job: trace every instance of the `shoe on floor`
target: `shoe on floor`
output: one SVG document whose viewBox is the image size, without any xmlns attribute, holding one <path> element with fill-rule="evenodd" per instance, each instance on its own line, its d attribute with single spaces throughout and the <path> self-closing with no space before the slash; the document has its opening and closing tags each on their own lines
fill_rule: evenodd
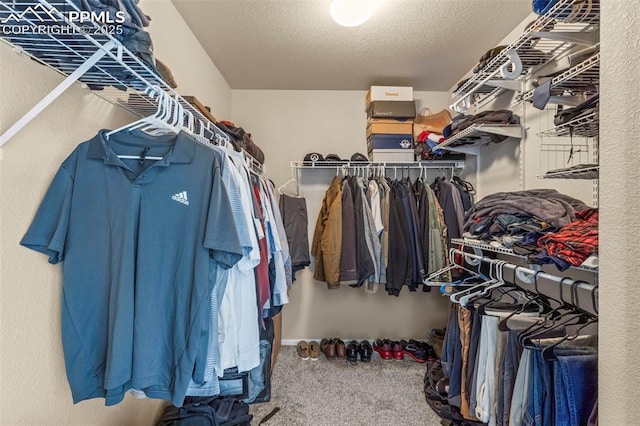
<svg viewBox="0 0 640 426">
<path fill-rule="evenodd" d="M 385 360 L 389 360 L 393 359 L 391 351 L 391 342 L 387 339 L 378 339 L 374 341 L 373 350 L 379 354 L 381 358 Z"/>
<path fill-rule="evenodd" d="M 309 357 L 313 360 L 318 360 L 320 356 L 320 347 L 317 341 L 311 341 L 308 346 L 309 348 Z"/>
<path fill-rule="evenodd" d="M 334 338 L 335 346 L 335 354 L 338 359 L 344 359 L 346 355 L 346 349 L 345 342 L 342 340 L 338 338 Z"/>
<path fill-rule="evenodd" d="M 391 344 L 391 354 L 394 359 L 398 360 L 402 360 L 404 359 L 403 350 L 402 344 L 398 341 L 393 341 Z"/>
<path fill-rule="evenodd" d="M 358 359 L 359 349 L 359 345 L 357 341 L 355 340 L 351 340 L 346 346 L 346 360 L 352 363 L 356 363 Z"/>
<path fill-rule="evenodd" d="M 296 349 L 297 353 L 301 359 L 305 360 L 309 359 L 309 346 L 307 342 L 303 340 L 303 341 L 298 342 L 297 347 Z"/>
<path fill-rule="evenodd" d="M 335 358 L 336 356 L 336 347 L 334 339 L 326 339 L 326 338 L 321 340 L 320 345 L 320 349 L 327 359 L 331 360 Z"/>
<path fill-rule="evenodd" d="M 420 346 L 410 343 L 405 344 L 407 345 L 403 345 L 403 355 L 409 358 L 418 363 L 423 363 L 427 362 L 428 358 L 428 352 Z"/>
<path fill-rule="evenodd" d="M 359 348 L 360 360 L 363 362 L 370 362 L 372 357 L 373 349 L 371 345 L 367 340 L 364 340 L 360 343 Z"/>
</svg>

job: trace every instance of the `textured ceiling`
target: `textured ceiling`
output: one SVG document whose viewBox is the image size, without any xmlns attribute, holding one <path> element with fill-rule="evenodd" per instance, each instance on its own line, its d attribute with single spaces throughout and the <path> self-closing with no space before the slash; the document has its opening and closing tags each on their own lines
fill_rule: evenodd
<svg viewBox="0 0 640 426">
<path fill-rule="evenodd" d="M 172 0 L 183 17 L 232 88 L 242 89 L 362 90 L 373 84 L 384 85 L 412 85 L 417 90 L 448 90 L 474 65 L 482 54 L 501 40 L 531 12 L 531 2 L 527 0 L 386 0 L 376 14 L 362 26 L 353 28 L 341 27 L 332 20 L 329 11 L 330 0 Z"/>
</svg>

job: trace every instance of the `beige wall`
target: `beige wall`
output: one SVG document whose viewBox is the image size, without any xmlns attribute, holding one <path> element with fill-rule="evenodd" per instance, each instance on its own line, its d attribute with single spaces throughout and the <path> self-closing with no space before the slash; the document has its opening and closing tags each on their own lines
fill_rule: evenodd
<svg viewBox="0 0 640 426">
<path fill-rule="evenodd" d="M 0 151 L 0 284 L 0 425 L 153 425 L 161 413 L 164 402 L 156 400 L 135 401 L 129 396 L 119 405 L 106 408 L 101 398 L 73 405 L 65 374 L 60 331 L 61 281 L 59 266 L 48 265 L 46 257 L 18 245 L 32 218 L 57 168 L 77 144 L 91 137 L 101 128 L 114 128 L 133 120 L 133 116 L 93 95 L 89 90 L 74 85 L 4 146 Z M 171 66 L 180 85 L 179 92 L 195 95 L 213 107 L 214 114 L 225 117 L 230 114 L 230 90 L 182 20 L 169 1 L 145 0 L 142 8 L 154 18 L 151 29 L 157 54 Z M 61 81 L 60 75 L 24 56 L 16 55 L 5 43 L 0 43 L 0 132 L 1 134 Z M 184 43 L 183 49 L 175 49 L 174 39 Z M 188 64 L 197 64 L 192 70 Z"/>
<path fill-rule="evenodd" d="M 150 33 L 154 46 L 154 54 L 171 68 L 178 85 L 177 92 L 187 96 L 196 96 L 205 106 L 210 106 L 213 114 L 218 120 L 229 119 L 231 111 L 231 90 L 228 84 L 170 0 L 141 0 L 139 4 L 146 14 L 152 17 L 150 26 L 146 30 Z"/>
<path fill-rule="evenodd" d="M 233 90 L 232 115 L 234 121 L 252 133 L 254 139 L 265 152 L 268 175 L 279 187 L 291 177 L 290 161 L 303 159 L 306 153 L 316 151 L 324 155 L 334 153 L 347 159 L 355 152 L 366 154 L 366 115 L 364 111 L 365 91 L 299 91 Z M 435 291 L 431 293 L 411 293 L 404 289 L 398 298 L 387 295 L 383 287 L 374 296 L 362 290 L 346 287 L 331 291 L 325 285 L 312 279 L 313 264 L 298 274 L 291 296 L 290 303 L 283 311 L 283 338 L 292 342 L 298 339 L 313 339 L 336 336 L 346 338 L 425 338 L 427 332 L 435 327 L 443 327 L 446 322 L 448 302 Z M 335 171 L 301 170 L 298 176 L 301 189 L 306 198 L 309 218 L 309 238 L 311 239 L 322 199 Z M 445 107 L 450 99 L 446 92 L 417 92 L 418 107 L 428 106 L 435 112 Z"/>
<path fill-rule="evenodd" d="M 638 319 L 640 312 L 640 295 L 637 271 L 640 235 L 637 219 L 640 215 L 640 193 L 638 189 L 640 157 L 640 63 L 638 59 L 640 51 L 640 1 L 610 0 L 602 3 L 601 43 L 602 47 L 600 132 L 601 136 L 600 179 L 601 212 L 600 221 L 600 311 L 599 404 L 600 424 L 604 426 L 630 425 L 637 424 L 640 417 L 638 355 L 640 351 L 640 340 L 638 330 Z"/>
</svg>

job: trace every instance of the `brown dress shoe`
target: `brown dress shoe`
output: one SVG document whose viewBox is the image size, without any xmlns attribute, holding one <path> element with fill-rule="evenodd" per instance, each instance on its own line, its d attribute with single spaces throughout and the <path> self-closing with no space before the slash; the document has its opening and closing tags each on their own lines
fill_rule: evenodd
<svg viewBox="0 0 640 426">
<path fill-rule="evenodd" d="M 344 359 L 346 354 L 345 343 L 340 339 L 336 338 L 334 339 L 333 339 L 335 343 L 335 355 L 340 359 Z"/>
<path fill-rule="evenodd" d="M 321 350 L 325 355 L 327 359 L 334 359 L 336 356 L 336 347 L 335 343 L 333 339 L 322 339 L 320 343 L 320 348 Z"/>
</svg>

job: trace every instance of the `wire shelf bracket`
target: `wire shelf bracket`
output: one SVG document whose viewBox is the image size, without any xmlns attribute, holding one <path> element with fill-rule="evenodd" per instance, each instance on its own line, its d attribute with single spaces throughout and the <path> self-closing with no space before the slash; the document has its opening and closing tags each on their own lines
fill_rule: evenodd
<svg viewBox="0 0 640 426">
<path fill-rule="evenodd" d="M 108 41 L 75 70 L 70 74 L 57 86 L 21 118 L 8 129 L 0 137 L 0 148 L 5 144 L 16 134 L 49 105 L 53 102 L 63 93 L 76 82 L 90 69 L 98 63 L 107 53 L 117 46 L 113 41 Z"/>
</svg>

